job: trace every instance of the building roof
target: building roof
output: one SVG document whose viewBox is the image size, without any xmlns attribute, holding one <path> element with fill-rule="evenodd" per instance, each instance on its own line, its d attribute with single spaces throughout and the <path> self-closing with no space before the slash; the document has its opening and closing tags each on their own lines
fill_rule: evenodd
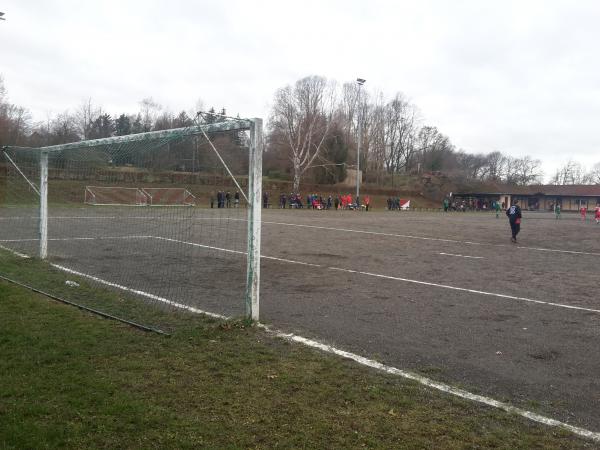
<svg viewBox="0 0 600 450">
<path fill-rule="evenodd" d="M 596 185 L 540 185 L 518 186 L 499 186 L 495 189 L 491 190 L 485 190 L 468 193 L 464 192 L 456 192 L 455 195 L 463 196 L 466 195 L 531 195 L 554 196 L 592 197 L 600 197 L 600 184 Z"/>
</svg>

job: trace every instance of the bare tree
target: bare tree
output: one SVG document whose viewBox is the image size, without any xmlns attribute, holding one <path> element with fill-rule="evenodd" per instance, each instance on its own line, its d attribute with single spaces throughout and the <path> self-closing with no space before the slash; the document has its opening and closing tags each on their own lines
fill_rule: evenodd
<svg viewBox="0 0 600 450">
<path fill-rule="evenodd" d="M 426 126 L 420 129 L 417 138 L 417 147 L 419 154 L 419 158 L 423 169 L 431 171 L 438 171 L 442 169 L 449 154 L 455 151 L 448 137 L 444 135 L 435 127 L 430 126 Z"/>
<path fill-rule="evenodd" d="M 572 160 L 568 160 L 564 165 L 557 169 L 551 180 L 551 184 L 562 185 L 567 185 L 584 184 L 585 180 L 585 175 L 584 170 L 581 164 Z"/>
<path fill-rule="evenodd" d="M 159 112 L 162 110 L 162 106 L 154 101 L 152 97 L 142 99 L 140 103 L 140 109 L 142 129 L 143 132 L 147 132 L 152 130 L 158 117 Z"/>
<path fill-rule="evenodd" d="M 58 115 L 51 121 L 50 128 L 50 135 L 49 137 L 51 145 L 75 142 L 79 140 L 79 131 L 76 118 L 67 111 Z"/>
<path fill-rule="evenodd" d="M 0 145 L 7 144 L 16 145 L 20 145 L 29 131 L 31 118 L 28 110 L 22 107 L 9 103 L 2 76 L 0 76 Z"/>
<path fill-rule="evenodd" d="M 399 172 L 405 170 L 411 165 L 415 152 L 415 142 L 417 131 L 417 118 L 415 109 L 401 93 L 398 93 L 393 100 L 386 104 L 383 113 L 386 156 L 386 168 L 388 172 Z"/>
<path fill-rule="evenodd" d="M 600 184 L 600 161 L 593 166 L 593 167 L 591 171 L 587 173 L 586 179 L 587 177 L 587 182 L 591 184 Z"/>
<path fill-rule="evenodd" d="M 541 165 L 541 161 L 536 159 L 532 159 L 529 155 L 521 158 L 508 158 L 507 168 L 507 182 L 522 185 L 536 184 L 540 182 L 542 176 Z"/>
<path fill-rule="evenodd" d="M 310 76 L 297 81 L 294 86 L 287 86 L 278 90 L 275 99 L 272 116 L 272 127 L 282 131 L 274 135 L 284 137 L 285 141 L 276 143 L 287 147 L 292 165 L 293 175 L 293 192 L 298 192 L 301 178 L 322 150 L 324 142 L 328 135 L 332 122 L 332 117 L 335 105 L 335 85 L 323 77 L 317 76 Z"/>
<path fill-rule="evenodd" d="M 78 108 L 75 113 L 75 120 L 78 127 L 81 138 L 85 140 L 90 139 L 90 135 L 93 123 L 95 119 L 99 117 L 102 113 L 101 108 L 94 106 L 91 98 L 88 98 L 82 102 Z"/>
</svg>

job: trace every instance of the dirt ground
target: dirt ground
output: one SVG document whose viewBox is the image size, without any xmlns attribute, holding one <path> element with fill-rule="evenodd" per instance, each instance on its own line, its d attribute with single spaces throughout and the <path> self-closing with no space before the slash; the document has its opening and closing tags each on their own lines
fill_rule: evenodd
<svg viewBox="0 0 600 450">
<path fill-rule="evenodd" d="M 296 333 L 405 369 L 596 431 L 600 431 L 600 345 L 600 226 L 565 213 L 559 222 L 550 214 L 525 212 L 518 244 L 511 243 L 507 219 L 490 213 L 455 213 L 319 211 L 263 209 L 261 284 L 261 320 L 281 330 Z M 115 283 L 214 312 L 230 315 L 244 314 L 245 210 L 228 211 L 193 208 L 85 208 L 52 209 L 50 213 L 49 250 L 51 262 Z M 0 245 L 34 255 L 37 244 L 35 215 L 30 211 L 0 211 Z"/>
</svg>

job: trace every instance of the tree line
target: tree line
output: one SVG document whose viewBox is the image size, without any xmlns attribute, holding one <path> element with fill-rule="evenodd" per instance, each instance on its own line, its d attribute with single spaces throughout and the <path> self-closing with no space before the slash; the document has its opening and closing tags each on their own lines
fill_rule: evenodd
<svg viewBox="0 0 600 450">
<path fill-rule="evenodd" d="M 304 176 L 312 176 L 318 181 L 340 182 L 345 175 L 344 169 L 360 167 L 365 181 L 384 186 L 396 174 L 440 173 L 466 181 L 493 182 L 520 185 L 538 184 L 542 182 L 541 161 L 528 156 L 515 157 L 496 151 L 489 153 L 470 153 L 455 147 L 448 136 L 434 126 L 425 123 L 417 107 L 402 92 L 386 99 L 383 93 L 367 93 L 356 83 L 345 83 L 339 88 L 336 82 L 319 76 L 310 76 L 277 90 L 269 123 L 267 155 L 264 168 L 277 172 L 285 169 L 290 175 L 296 187 Z M 551 178 L 554 184 L 568 184 L 600 183 L 600 162 L 588 173 L 577 163 L 570 161 Z M 357 149 L 360 140 L 360 160 L 357 165 Z"/>
<path fill-rule="evenodd" d="M 384 187 L 394 182 L 394 176 L 429 173 L 440 174 L 465 181 L 495 182 L 520 185 L 537 184 L 542 181 L 541 161 L 527 156 L 515 157 L 496 151 L 489 153 L 471 153 L 455 147 L 450 138 L 436 127 L 425 122 L 417 107 L 401 91 L 387 99 L 383 93 L 371 93 L 355 83 L 339 83 L 320 76 L 309 76 L 276 90 L 266 132 L 264 170 L 266 175 L 292 179 L 294 192 L 298 192 L 301 181 L 307 179 L 319 183 L 336 183 L 344 180 L 348 170 L 359 166 L 365 182 Z M 57 114 L 42 122 L 34 122 L 27 109 L 10 103 L 3 81 L 0 76 L 0 145 L 41 146 L 189 126 L 194 123 L 193 114 L 185 111 L 175 114 L 165 110 L 151 98 L 142 99 L 138 112 L 113 116 L 87 98 L 74 110 Z M 551 182 L 555 184 L 577 184 L 600 183 L 600 163 L 588 172 L 577 162 L 569 161 L 553 175 Z M 225 117 L 225 110 L 217 114 L 213 108 L 207 117 Z M 357 165 L 357 150 L 360 135 L 360 160 Z"/>
</svg>

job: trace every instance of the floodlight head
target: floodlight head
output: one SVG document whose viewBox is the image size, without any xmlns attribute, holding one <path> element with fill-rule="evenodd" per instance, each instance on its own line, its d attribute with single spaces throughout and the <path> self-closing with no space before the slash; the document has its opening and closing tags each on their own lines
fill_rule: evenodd
<svg viewBox="0 0 600 450">
<path fill-rule="evenodd" d="M 366 80 L 361 78 L 357 78 L 356 80 L 358 84 L 362 86 L 366 81 Z"/>
<path fill-rule="evenodd" d="M 5 18 L 1 17 L 4 16 L 5 13 L 4 12 L 0 12 L 0 20 L 5 20 Z"/>
</svg>

